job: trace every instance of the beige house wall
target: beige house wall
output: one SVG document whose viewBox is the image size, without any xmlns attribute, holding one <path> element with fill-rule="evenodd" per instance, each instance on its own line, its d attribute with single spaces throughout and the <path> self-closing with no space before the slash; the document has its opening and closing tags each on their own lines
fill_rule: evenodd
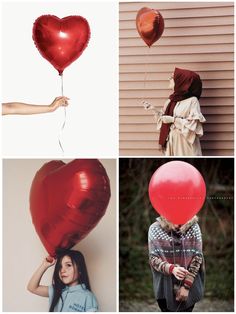
<svg viewBox="0 0 236 314">
<path fill-rule="evenodd" d="M 233 155 L 234 141 L 234 100 L 233 96 L 234 90 L 234 33 L 234 9 L 233 2 L 134 2 L 126 3 L 122 2 L 120 6 L 120 126 L 120 155 L 147 156 L 162 155 L 158 143 L 158 135 L 154 119 L 151 113 L 143 109 L 141 102 L 143 98 L 157 107 L 161 108 L 171 92 L 168 88 L 168 80 L 175 67 L 190 69 L 199 73 L 203 81 L 203 93 L 200 101 L 203 114 L 207 121 L 204 127 L 204 135 L 201 139 L 201 144 L 203 151 L 203 155 Z M 135 22 L 137 11 L 143 7 L 158 9 L 164 18 L 165 22 L 165 29 L 161 39 L 150 48 L 147 47 L 137 33 Z"/>
</svg>

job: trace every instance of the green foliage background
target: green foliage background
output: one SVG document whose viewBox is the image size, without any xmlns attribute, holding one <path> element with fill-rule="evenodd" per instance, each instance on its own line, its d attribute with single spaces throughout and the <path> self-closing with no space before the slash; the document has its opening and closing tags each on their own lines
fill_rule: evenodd
<svg viewBox="0 0 236 314">
<path fill-rule="evenodd" d="M 165 163 L 177 159 L 164 158 L 156 159 L 148 158 L 142 159 L 138 158 L 120 159 L 119 169 L 120 177 L 119 191 L 120 189 L 119 228 L 120 232 L 119 239 L 119 269 L 120 279 L 119 283 L 120 289 L 120 300 L 132 300 L 134 299 L 145 300 L 154 298 L 153 293 L 151 273 L 148 258 L 147 234 L 150 225 L 155 221 L 157 214 L 150 204 L 148 193 L 148 185 L 152 175 L 158 167 Z M 234 179 L 234 162 L 233 158 L 200 158 L 191 159 L 178 159 L 189 163 L 196 167 L 202 174 L 206 183 L 207 191 L 207 197 L 203 207 L 199 214 L 199 222 L 203 236 L 203 247 L 206 265 L 206 280 L 205 295 L 212 298 L 218 298 L 228 300 L 233 299 L 234 295 L 234 205 L 233 197 Z"/>
</svg>

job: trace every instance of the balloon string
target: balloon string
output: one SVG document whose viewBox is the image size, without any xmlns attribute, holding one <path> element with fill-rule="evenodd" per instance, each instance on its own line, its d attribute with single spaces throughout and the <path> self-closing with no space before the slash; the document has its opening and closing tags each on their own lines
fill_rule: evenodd
<svg viewBox="0 0 236 314">
<path fill-rule="evenodd" d="M 146 87 L 147 80 L 148 68 L 147 70 L 148 63 L 148 59 L 149 51 L 150 47 L 148 47 L 147 51 L 146 49 L 145 58 L 145 68 L 144 83 L 144 96 L 143 100 L 146 101 L 147 92 Z"/>
<path fill-rule="evenodd" d="M 66 122 L 66 108 L 64 105 L 64 119 L 60 132 L 59 137 L 58 139 L 60 148 L 64 156 L 64 151 L 62 143 L 61 138 Z M 63 82 L 63 74 L 61 74 L 61 95 L 64 96 L 64 91 L 63 87 L 64 89 Z"/>
</svg>

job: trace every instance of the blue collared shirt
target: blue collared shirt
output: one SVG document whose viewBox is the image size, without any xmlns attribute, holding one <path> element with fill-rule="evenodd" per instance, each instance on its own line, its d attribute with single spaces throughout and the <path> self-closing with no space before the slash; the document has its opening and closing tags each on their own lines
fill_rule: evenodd
<svg viewBox="0 0 236 314">
<path fill-rule="evenodd" d="M 62 299 L 60 298 L 57 305 L 55 306 L 54 311 L 55 312 L 94 312 L 98 311 L 98 304 L 95 296 L 91 291 L 87 290 L 84 284 L 80 284 L 78 285 L 64 288 L 61 295 Z M 54 290 L 53 286 L 49 286 L 49 304 L 51 305 Z"/>
</svg>

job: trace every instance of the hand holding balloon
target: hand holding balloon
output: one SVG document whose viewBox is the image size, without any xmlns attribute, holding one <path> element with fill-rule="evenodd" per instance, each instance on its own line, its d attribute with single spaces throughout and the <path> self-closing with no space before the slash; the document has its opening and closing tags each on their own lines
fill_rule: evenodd
<svg viewBox="0 0 236 314">
<path fill-rule="evenodd" d="M 47 256 L 43 261 L 43 265 L 48 268 L 49 267 L 53 266 L 56 262 L 56 259 L 55 258 L 51 256 Z"/>
<path fill-rule="evenodd" d="M 62 96 L 58 97 L 56 97 L 53 102 L 49 105 L 40 105 L 23 103 L 19 102 L 15 102 L 3 103 L 2 106 L 2 115 L 24 115 L 39 114 L 52 112 L 54 111 L 61 106 L 67 106 L 69 98 Z"/>
<path fill-rule="evenodd" d="M 145 110 L 149 110 L 154 109 L 154 106 L 148 102 L 146 101 L 142 101 L 142 104 Z"/>
<path fill-rule="evenodd" d="M 181 280 L 182 280 L 187 276 L 185 275 L 189 274 L 188 269 L 187 271 L 184 267 L 176 266 L 175 266 L 172 272 L 173 274 L 176 278 L 176 279 Z"/>
<path fill-rule="evenodd" d="M 68 102 L 69 98 L 64 96 L 58 96 L 60 97 L 56 97 L 54 100 L 49 106 L 51 112 L 55 111 L 58 107 L 64 106 L 64 107 L 68 106 L 69 103 Z"/>
</svg>

